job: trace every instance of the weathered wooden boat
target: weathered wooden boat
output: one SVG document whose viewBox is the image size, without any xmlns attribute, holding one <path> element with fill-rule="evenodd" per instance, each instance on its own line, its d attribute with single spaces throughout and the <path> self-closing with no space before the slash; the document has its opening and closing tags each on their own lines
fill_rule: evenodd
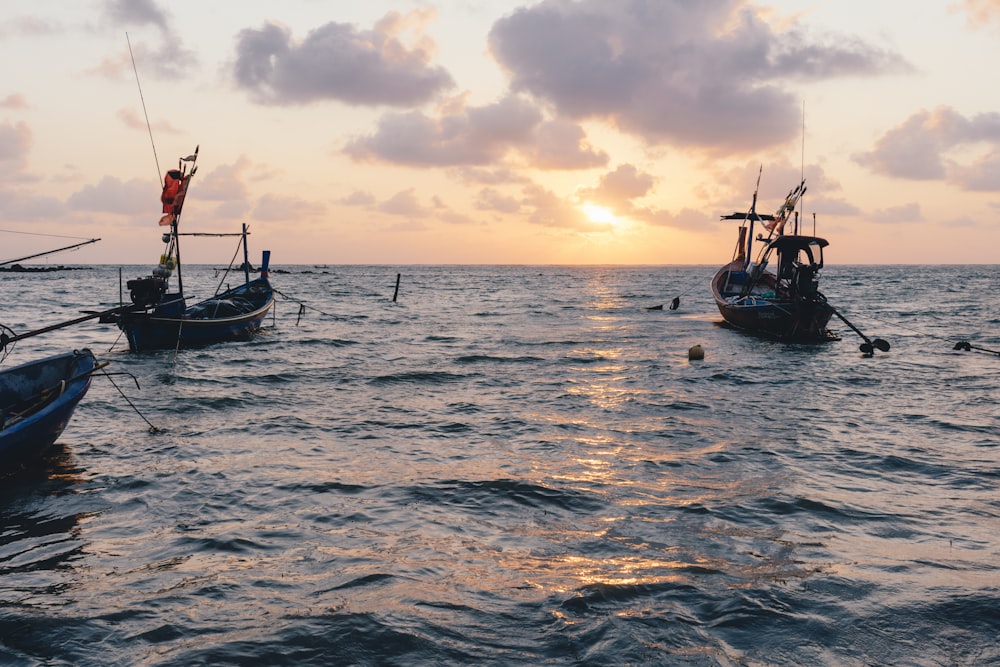
<svg viewBox="0 0 1000 667">
<path fill-rule="evenodd" d="M 749 211 L 722 216 L 726 220 L 742 220 L 734 259 L 718 271 L 710 284 L 719 311 L 727 323 L 740 329 L 790 342 L 819 342 L 839 339 L 826 327 L 832 316 L 838 314 L 818 288 L 820 273 L 824 263 L 823 250 L 829 243 L 823 237 L 798 235 L 798 217 L 796 213 L 793 234 L 784 234 L 784 228 L 806 188 L 804 180 L 791 191 L 775 214 L 760 214 L 756 212 L 757 194 L 755 190 Z M 768 237 L 752 235 L 757 224 L 767 231 Z M 754 241 L 762 244 L 757 259 L 753 259 Z"/>
<path fill-rule="evenodd" d="M 176 170 L 169 171 L 165 177 L 162 195 L 163 213 L 159 225 L 169 227 L 169 232 L 163 234 L 164 249 L 158 266 L 147 276 L 128 281 L 127 285 L 133 305 L 105 319 L 116 323 L 124 333 L 132 351 L 196 347 L 221 342 L 246 339 L 259 330 L 266 315 L 274 303 L 273 290 L 269 282 L 268 268 L 270 251 L 263 252 L 259 278 L 251 280 L 247 246 L 247 228 L 244 224 L 240 234 L 178 233 L 178 223 L 190 180 L 197 170 L 198 148 L 193 154 L 181 159 Z M 214 296 L 189 306 L 184 297 L 179 240 L 179 236 L 241 236 L 244 283 L 220 292 L 232 264 L 223 276 Z M 169 281 L 176 270 L 177 292 L 170 292 Z"/>
<path fill-rule="evenodd" d="M 94 371 L 104 367 L 107 362 L 98 363 L 89 349 L 82 349 L 41 359 L 0 371 L 0 472 L 9 472 L 24 464 L 37 460 L 60 436 L 69 422 L 78 403 L 88 391 Z"/>
</svg>

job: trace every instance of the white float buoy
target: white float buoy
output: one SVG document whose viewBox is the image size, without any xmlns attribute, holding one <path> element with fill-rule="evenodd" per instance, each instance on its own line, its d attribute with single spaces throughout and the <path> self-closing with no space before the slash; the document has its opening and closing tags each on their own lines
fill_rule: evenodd
<svg viewBox="0 0 1000 667">
<path fill-rule="evenodd" d="M 688 356 L 689 360 L 703 360 L 705 355 L 704 351 L 700 344 L 696 344 L 690 348 L 688 352 Z"/>
</svg>

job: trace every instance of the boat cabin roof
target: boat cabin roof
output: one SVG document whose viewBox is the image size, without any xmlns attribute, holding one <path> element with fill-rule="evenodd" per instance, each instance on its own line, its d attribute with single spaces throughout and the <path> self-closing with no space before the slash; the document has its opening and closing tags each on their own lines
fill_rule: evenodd
<svg viewBox="0 0 1000 667">
<path fill-rule="evenodd" d="M 790 235 L 784 235 L 773 239 L 770 243 L 770 248 L 776 249 L 780 252 L 796 251 L 813 245 L 823 248 L 828 245 L 828 241 L 823 238 L 812 236 Z"/>
</svg>

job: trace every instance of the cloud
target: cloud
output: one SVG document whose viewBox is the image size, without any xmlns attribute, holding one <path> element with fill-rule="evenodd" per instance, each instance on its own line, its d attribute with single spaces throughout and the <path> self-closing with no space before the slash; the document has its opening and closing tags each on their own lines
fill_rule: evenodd
<svg viewBox="0 0 1000 667">
<path fill-rule="evenodd" d="M 506 214 L 513 214 L 518 213 L 521 209 L 521 202 L 516 198 L 512 196 L 506 195 L 493 188 L 483 188 L 478 193 L 475 200 L 474 205 L 478 210 L 489 211 Z"/>
<path fill-rule="evenodd" d="M 652 207 L 636 205 L 635 201 L 652 193 L 656 180 L 652 175 L 641 171 L 632 164 L 624 164 L 602 176 L 595 187 L 579 189 L 575 197 L 580 201 L 587 201 L 605 207 L 618 217 L 624 217 L 655 226 L 663 226 L 696 231 L 707 231 L 711 229 L 712 218 L 704 211 L 687 208 L 677 212 Z"/>
<path fill-rule="evenodd" d="M 5 170 L 15 169 L 20 171 L 27 163 L 27 156 L 33 142 L 33 137 L 30 127 L 24 122 L 13 123 L 5 121 L 0 124 L 0 165 L 4 165 Z"/>
<path fill-rule="evenodd" d="M 126 25 L 152 25 L 164 31 L 168 30 L 168 18 L 159 8 L 153 0 L 107 0 L 105 4 L 105 11 L 109 18 L 118 24 Z"/>
<path fill-rule="evenodd" d="M 530 179 L 517 170 L 507 167 L 485 168 L 464 166 L 452 170 L 453 175 L 458 179 L 466 183 L 485 185 L 520 184 L 529 183 Z"/>
<path fill-rule="evenodd" d="M 994 22 L 1000 24 L 1000 0 L 963 0 L 962 5 L 962 9 L 968 14 L 968 22 L 971 27 L 975 28 L 990 24 Z"/>
<path fill-rule="evenodd" d="M 28 16 L 10 19 L 0 22 L 0 37 L 4 38 L 27 37 L 42 37 L 60 34 L 64 32 L 64 26 L 51 20 Z"/>
<path fill-rule="evenodd" d="M 429 211 L 418 200 L 412 188 L 399 192 L 381 203 L 377 204 L 376 209 L 381 212 L 392 215 L 397 216 L 413 218 L 421 218 L 429 216 Z"/>
<path fill-rule="evenodd" d="M 907 204 L 874 211 L 867 218 L 870 222 L 888 224 L 905 223 L 916 222 L 924 220 L 920 205 L 913 202 Z"/>
<path fill-rule="evenodd" d="M 594 188 L 588 188 L 580 191 L 579 197 L 594 203 L 609 206 L 619 206 L 649 193 L 654 185 L 655 179 L 649 174 L 640 172 L 634 165 L 624 164 L 601 177 L 599 184 Z"/>
<path fill-rule="evenodd" d="M 295 196 L 289 196 L 277 195 L 268 193 L 259 198 L 253 208 L 252 217 L 257 220 L 271 222 L 286 222 L 299 221 L 304 219 L 322 216 L 326 209 L 322 204 L 311 202 Z"/>
<path fill-rule="evenodd" d="M 126 127 L 144 132 L 148 131 L 146 120 L 135 108 L 122 108 L 117 113 L 118 117 Z M 168 121 L 158 121 L 160 122 L 150 123 L 150 127 L 157 133 L 178 134 L 181 132 Z"/>
<path fill-rule="evenodd" d="M 800 113 L 797 96 L 788 88 L 789 83 L 849 76 L 868 76 L 910 69 L 898 55 L 846 36 L 815 38 L 794 24 L 780 31 L 763 22 L 746 2 L 735 0 L 708 2 L 623 0 L 619 2 L 545 0 L 496 21 L 489 35 L 490 51 L 510 76 L 512 90 L 530 94 L 554 106 L 560 116 L 574 120 L 604 119 L 652 144 L 661 143 L 729 151 L 753 151 L 797 136 Z"/>
<path fill-rule="evenodd" d="M 250 196 L 250 190 L 245 182 L 246 176 L 255 166 L 246 156 L 242 155 L 232 165 L 220 165 L 192 185 L 192 192 L 200 199 L 219 201 L 240 200 L 248 200 Z"/>
<path fill-rule="evenodd" d="M 26 99 L 22 94 L 11 94 L 0 101 L 0 109 L 17 110 L 22 110 L 27 108 L 28 106 Z"/>
<path fill-rule="evenodd" d="M 345 152 L 355 160 L 376 160 L 413 166 L 486 166 L 500 163 L 515 152 L 530 166 L 543 169 L 583 169 L 606 164 L 608 155 L 590 146 L 582 129 L 576 124 L 559 120 L 547 121 L 538 107 L 522 96 L 507 96 L 494 103 L 481 106 L 465 106 L 464 99 L 452 100 L 436 119 L 419 111 L 386 114 L 380 120 L 376 132 L 372 135 L 356 139 L 345 146 Z"/>
<path fill-rule="evenodd" d="M 5 221 L 50 221 L 64 218 L 67 213 L 67 208 L 64 203 L 52 197 L 29 194 L 22 191 L 12 191 L 0 189 L 0 209 L 3 213 Z"/>
<path fill-rule="evenodd" d="M 258 102 L 273 105 L 302 104 L 323 100 L 334 100 L 353 105 L 410 106 L 427 102 L 454 85 L 451 75 L 441 67 L 432 65 L 433 43 L 420 35 L 421 23 L 431 15 L 419 12 L 404 15 L 391 11 L 370 30 L 362 30 L 349 24 L 331 22 L 313 30 L 301 41 L 294 40 L 289 29 L 272 22 L 258 29 L 245 29 L 238 34 L 236 48 L 237 56 L 233 69 L 236 82 Z M 414 29 L 418 35 L 417 43 L 409 48 L 401 41 L 400 35 Z"/>
<path fill-rule="evenodd" d="M 609 161 L 608 154 L 591 146 L 587 141 L 584 130 L 578 124 L 563 120 L 554 120 L 540 125 L 534 134 L 534 139 L 527 145 L 521 147 L 520 151 L 528 160 L 531 166 L 542 169 L 584 169 L 603 166 Z"/>
<path fill-rule="evenodd" d="M 133 57 L 140 72 L 162 79 L 176 81 L 188 75 L 199 63 L 194 52 L 185 48 L 179 35 L 174 31 L 169 15 L 161 9 L 154 0 L 104 0 L 104 14 L 111 24 L 126 27 L 141 27 L 152 26 L 159 30 L 160 44 L 156 47 L 148 47 L 145 41 L 128 39 L 132 53 L 122 53 L 112 58 L 106 58 L 95 68 L 96 72 L 110 78 L 118 78 L 131 73 Z"/>
<path fill-rule="evenodd" d="M 160 206 L 159 193 L 148 181 L 134 178 L 126 182 L 112 176 L 105 176 L 95 185 L 88 185 L 71 195 L 66 202 L 74 211 L 84 211 L 130 215 L 141 215 L 148 216 L 150 220 L 158 219 Z"/>
<path fill-rule="evenodd" d="M 611 224 L 595 223 L 589 220 L 585 213 L 576 206 L 547 189 L 537 184 L 530 184 L 523 189 L 521 202 L 521 206 L 526 210 L 528 223 L 550 227 L 565 228 L 592 232 L 611 230 Z"/>
<path fill-rule="evenodd" d="M 703 211 L 686 207 L 675 213 L 669 210 L 650 208 L 638 208 L 629 213 L 631 217 L 654 226 L 663 226 L 692 231 L 706 232 L 714 229 L 714 220 Z"/>
<path fill-rule="evenodd" d="M 370 207 L 375 205 L 376 201 L 375 197 L 371 193 L 364 191 L 356 190 L 347 196 L 338 200 L 338 203 L 349 206 Z"/>
<path fill-rule="evenodd" d="M 878 139 L 872 151 L 853 155 L 855 161 L 879 174 L 909 180 L 938 180 L 947 182 L 964 190 L 983 191 L 1000 191 L 1000 113 L 993 112 L 980 114 L 967 118 L 950 107 L 942 106 L 930 111 L 922 110 L 914 114 Z M 969 152 L 979 150 L 978 154 L 970 159 Z"/>
</svg>

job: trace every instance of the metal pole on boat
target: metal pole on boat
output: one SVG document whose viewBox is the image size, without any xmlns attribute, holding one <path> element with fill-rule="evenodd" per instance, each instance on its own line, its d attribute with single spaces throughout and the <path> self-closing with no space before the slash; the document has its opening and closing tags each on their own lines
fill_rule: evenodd
<svg viewBox="0 0 1000 667">
<path fill-rule="evenodd" d="M 179 213 L 174 216 L 174 219 L 171 223 L 171 233 L 174 238 L 176 258 L 177 258 L 176 266 L 178 286 L 178 292 L 183 300 L 183 298 L 182 267 L 181 257 L 179 247 L 179 235 L 177 229 Z"/>
<path fill-rule="evenodd" d="M 875 349 L 885 352 L 890 351 L 890 344 L 886 341 L 880 338 L 870 339 L 866 335 L 835 308 L 829 306 L 831 311 L 849 327 L 862 338 L 865 342 L 860 345 L 860 351 L 866 355 L 871 356 Z"/>
<path fill-rule="evenodd" d="M 242 223 L 242 239 L 244 262 L 243 262 L 245 277 L 245 283 L 249 285 L 250 279 L 250 272 L 248 256 L 247 239 L 247 227 L 246 223 Z"/>
</svg>

